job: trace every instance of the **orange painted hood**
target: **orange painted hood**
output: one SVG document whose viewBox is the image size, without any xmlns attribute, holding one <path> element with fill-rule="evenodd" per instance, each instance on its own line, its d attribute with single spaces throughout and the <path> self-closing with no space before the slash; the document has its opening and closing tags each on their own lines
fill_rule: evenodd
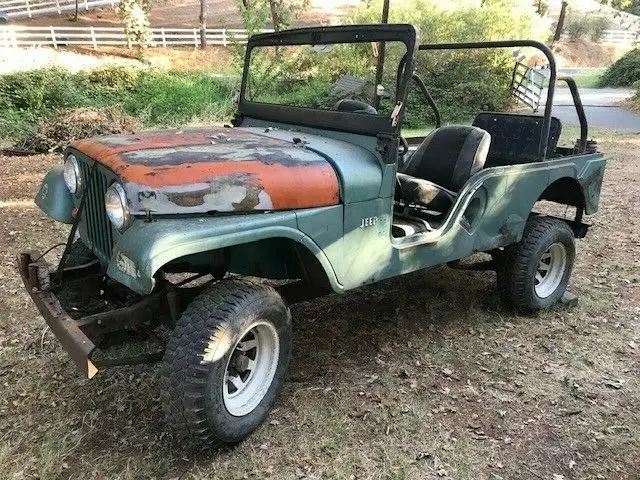
<svg viewBox="0 0 640 480">
<path fill-rule="evenodd" d="M 95 160 L 116 174 L 124 185 L 134 214 L 149 211 L 161 214 L 226 211 L 283 210 L 327 206 L 339 203 L 339 182 L 333 167 L 323 156 L 306 148 L 304 142 L 296 140 L 288 141 L 268 136 L 264 128 L 209 128 L 199 129 L 145 132 L 134 135 L 120 135 L 99 137 L 77 141 L 69 147 Z"/>
</svg>

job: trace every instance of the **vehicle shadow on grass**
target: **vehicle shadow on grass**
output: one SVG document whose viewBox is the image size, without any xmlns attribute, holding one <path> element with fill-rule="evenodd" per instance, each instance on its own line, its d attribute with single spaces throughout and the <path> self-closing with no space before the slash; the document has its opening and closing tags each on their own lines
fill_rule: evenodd
<svg viewBox="0 0 640 480">
<path fill-rule="evenodd" d="M 361 379 L 371 378 L 379 368 L 381 351 L 396 357 L 395 362 L 416 355 L 416 345 L 422 346 L 440 348 L 451 338 L 472 331 L 477 324 L 501 320 L 501 315 L 509 314 L 500 309 L 493 274 L 456 271 L 440 267 L 372 285 L 344 295 L 332 295 L 293 306 L 294 338 L 293 360 L 277 408 L 287 410 L 298 391 L 306 389 L 323 389 L 329 386 L 340 390 L 344 371 L 352 372 Z M 84 437 L 73 456 L 86 459 L 102 455 L 124 460 L 133 456 L 153 464 L 154 471 L 179 471 L 215 457 L 234 455 L 233 450 L 202 451 L 201 447 L 184 443 L 166 431 L 159 396 L 159 366 L 142 366 L 105 370 L 93 380 L 80 385 L 68 407 L 69 411 L 85 412 L 90 421 L 86 422 Z M 255 442 L 253 436 L 244 444 Z"/>
</svg>

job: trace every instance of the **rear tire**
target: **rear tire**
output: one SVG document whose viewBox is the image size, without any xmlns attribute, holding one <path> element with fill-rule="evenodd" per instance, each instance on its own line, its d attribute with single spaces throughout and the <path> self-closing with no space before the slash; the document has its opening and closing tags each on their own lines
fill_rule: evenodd
<svg viewBox="0 0 640 480">
<path fill-rule="evenodd" d="M 198 296 L 185 310 L 170 337 L 164 357 L 162 370 L 163 382 L 162 398 L 167 420 L 180 434 L 205 445 L 234 444 L 244 439 L 263 422 L 281 390 L 291 354 L 291 320 L 289 310 L 280 296 L 272 287 L 244 280 L 229 279 L 218 282 Z"/>
<path fill-rule="evenodd" d="M 498 289 L 501 297 L 505 303 L 520 310 L 529 311 L 547 308 L 559 301 L 566 289 L 573 267 L 575 256 L 575 242 L 573 232 L 563 220 L 541 216 L 534 216 L 528 220 L 521 242 L 506 247 L 498 263 Z"/>
</svg>

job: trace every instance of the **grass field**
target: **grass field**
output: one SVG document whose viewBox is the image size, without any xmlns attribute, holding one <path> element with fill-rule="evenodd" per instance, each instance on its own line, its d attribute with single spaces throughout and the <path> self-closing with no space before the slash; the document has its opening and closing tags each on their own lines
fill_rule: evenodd
<svg viewBox="0 0 640 480">
<path fill-rule="evenodd" d="M 159 367 L 129 367 L 104 371 L 91 381 L 78 378 L 74 366 L 44 324 L 17 279 L 13 264 L 16 253 L 27 248 L 43 249 L 62 239 L 67 229 L 45 218 L 31 201 L 42 175 L 59 157 L 45 156 L 1 159 L 0 212 L 0 385 L 0 477 L 10 479 L 135 479 L 146 478 L 171 479 L 433 479 L 637 479 L 640 465 L 640 220 L 640 137 L 609 134 L 600 145 L 610 158 L 602 194 L 601 211 L 589 221 L 593 226 L 586 239 L 578 242 L 577 262 L 570 289 L 579 296 L 579 306 L 569 310 L 558 309 L 531 316 L 519 316 L 499 306 L 493 274 L 436 268 L 361 289 L 342 296 L 332 296 L 294 306 L 294 356 L 281 397 L 265 424 L 240 446 L 224 451 L 203 451 L 178 444 L 164 427 L 159 396 Z"/>
</svg>

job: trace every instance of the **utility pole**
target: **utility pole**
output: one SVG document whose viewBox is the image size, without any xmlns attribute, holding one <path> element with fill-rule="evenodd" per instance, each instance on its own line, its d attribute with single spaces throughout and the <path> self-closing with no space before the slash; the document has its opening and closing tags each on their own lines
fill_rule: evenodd
<svg viewBox="0 0 640 480">
<path fill-rule="evenodd" d="M 379 109 L 380 103 L 380 97 L 378 94 L 378 85 L 380 85 L 382 81 L 384 64 L 385 56 L 385 41 L 380 42 L 378 50 L 378 58 L 376 72 L 374 91 L 374 108 Z M 381 23 L 384 24 L 388 23 L 389 9 L 389 4 L 390 0 L 384 0 L 382 16 Z"/>
<path fill-rule="evenodd" d="M 200 27 L 200 48 L 204 50 L 207 46 L 206 27 L 207 10 L 206 9 L 207 5 L 206 4 L 206 0 L 200 0 L 200 13 L 199 17 Z"/>
<path fill-rule="evenodd" d="M 553 40 L 554 42 L 560 40 L 561 36 L 563 30 L 566 16 L 566 12 L 568 4 L 566 0 L 562 1 L 561 9 L 558 21 L 554 35 Z"/>
</svg>

